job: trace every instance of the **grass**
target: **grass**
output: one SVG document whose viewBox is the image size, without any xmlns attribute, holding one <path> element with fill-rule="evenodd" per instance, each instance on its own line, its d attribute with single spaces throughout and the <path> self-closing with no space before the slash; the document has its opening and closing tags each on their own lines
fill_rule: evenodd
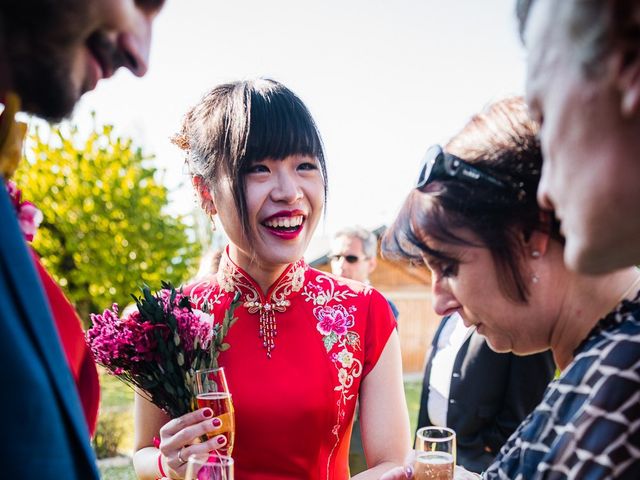
<svg viewBox="0 0 640 480">
<path fill-rule="evenodd" d="M 123 465 L 125 466 L 109 467 L 100 467 L 100 475 L 102 479 L 107 480 L 138 480 L 133 469 L 130 465 Z"/>
<path fill-rule="evenodd" d="M 101 379 L 102 398 L 101 413 L 117 413 L 120 418 L 121 424 L 127 426 L 120 444 L 120 453 L 130 454 L 133 443 L 133 393 L 130 388 L 110 375 L 102 374 Z M 405 385 L 405 391 L 409 412 L 412 436 L 416 429 L 421 389 L 421 381 L 407 381 Z M 137 480 L 132 467 L 130 463 L 126 465 L 109 466 L 105 464 L 99 468 L 102 480 Z"/>
<path fill-rule="evenodd" d="M 422 386 L 422 380 L 416 381 L 405 382 L 405 392 L 410 421 L 410 430 L 412 436 L 417 429 L 417 420 L 420 404 L 420 398 Z"/>
<path fill-rule="evenodd" d="M 105 373 L 101 369 L 100 373 L 101 393 L 101 409 L 105 410 L 114 409 L 125 409 L 131 406 L 133 402 L 134 396 L 133 390 L 124 384 L 124 383 L 113 376 Z"/>
</svg>

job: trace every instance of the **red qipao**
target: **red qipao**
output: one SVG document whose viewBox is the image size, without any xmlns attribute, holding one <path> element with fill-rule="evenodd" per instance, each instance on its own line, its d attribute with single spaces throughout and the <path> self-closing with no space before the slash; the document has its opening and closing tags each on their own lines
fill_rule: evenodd
<svg viewBox="0 0 640 480">
<path fill-rule="evenodd" d="M 184 288 L 199 309 L 208 306 L 217 322 L 221 321 L 236 292 L 240 292 L 241 305 L 234 311 L 238 319 L 225 338 L 232 348 L 220 354 L 219 363 L 224 366 L 235 409 L 236 421 L 234 453 L 236 480 L 314 479 L 341 480 L 349 478 L 348 455 L 353 417 L 360 384 L 375 366 L 395 326 L 395 320 L 384 297 L 372 288 L 312 269 L 302 260 L 290 265 L 264 296 L 255 282 L 224 254 L 217 275 Z"/>
</svg>

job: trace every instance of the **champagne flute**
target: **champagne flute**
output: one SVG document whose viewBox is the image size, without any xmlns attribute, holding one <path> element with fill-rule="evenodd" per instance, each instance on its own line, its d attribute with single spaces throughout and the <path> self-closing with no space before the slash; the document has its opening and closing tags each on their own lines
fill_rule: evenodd
<svg viewBox="0 0 640 480">
<path fill-rule="evenodd" d="M 453 480 L 454 474 L 456 451 L 456 447 L 455 432 L 451 429 L 444 427 L 423 427 L 416 432 L 416 460 L 414 466 L 414 478 L 417 480 Z"/>
<path fill-rule="evenodd" d="M 190 455 L 186 471 L 185 480 L 233 480 L 234 476 L 234 462 L 232 458 L 228 456 L 220 455 L 215 452 L 211 454 Z"/>
<path fill-rule="evenodd" d="M 233 449 L 235 433 L 235 420 L 234 409 L 223 367 L 218 368 L 199 370 L 195 372 L 195 391 L 198 408 L 209 407 L 213 412 L 213 416 L 219 418 L 222 422 L 221 430 L 215 433 L 218 434 L 224 434 L 227 440 L 226 446 L 220 449 L 220 452 L 230 456 Z M 214 434 L 208 434 L 211 438 Z"/>
</svg>

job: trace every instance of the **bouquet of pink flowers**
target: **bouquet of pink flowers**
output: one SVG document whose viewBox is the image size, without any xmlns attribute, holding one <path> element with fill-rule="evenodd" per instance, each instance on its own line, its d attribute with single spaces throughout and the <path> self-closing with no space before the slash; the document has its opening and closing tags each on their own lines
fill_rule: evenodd
<svg viewBox="0 0 640 480">
<path fill-rule="evenodd" d="M 177 290 L 170 284 L 162 282 L 163 289 L 153 295 L 146 285 L 142 290 L 142 298 L 134 297 L 138 309 L 120 319 L 117 303 L 100 315 L 92 313 L 91 318 L 93 324 L 86 334 L 87 341 L 97 363 L 130 386 L 135 387 L 153 403 L 174 418 L 191 411 L 194 405 L 193 381 L 195 370 L 216 367 L 219 353 L 228 349 L 230 344 L 224 343 L 224 338 L 236 319 L 233 315 L 239 299 L 234 298 L 221 324 L 214 324 L 212 316 L 206 311 L 194 309 L 188 296 Z"/>
</svg>

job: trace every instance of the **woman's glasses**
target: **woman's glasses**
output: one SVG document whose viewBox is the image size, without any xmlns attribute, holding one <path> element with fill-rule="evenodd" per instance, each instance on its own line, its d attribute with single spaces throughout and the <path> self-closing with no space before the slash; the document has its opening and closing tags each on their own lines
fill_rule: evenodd
<svg viewBox="0 0 640 480">
<path fill-rule="evenodd" d="M 348 263 L 352 264 L 356 263 L 362 259 L 362 258 L 355 255 L 346 255 L 336 254 L 329 257 L 331 261 L 339 261 L 342 257 Z"/>
<path fill-rule="evenodd" d="M 456 179 L 468 183 L 481 183 L 491 187 L 510 191 L 516 193 L 518 199 L 522 199 L 525 195 L 522 183 L 519 183 L 496 177 L 470 164 L 456 156 L 445 152 L 440 145 L 434 145 L 428 149 L 422 161 L 418 178 L 415 188 L 423 192 L 430 183 L 441 180 L 447 180 Z"/>
</svg>

